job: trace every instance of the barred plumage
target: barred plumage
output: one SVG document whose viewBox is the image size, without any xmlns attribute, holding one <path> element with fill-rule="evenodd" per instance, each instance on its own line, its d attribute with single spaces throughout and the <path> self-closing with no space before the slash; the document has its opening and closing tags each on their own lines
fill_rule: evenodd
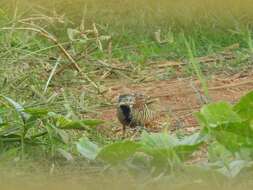
<svg viewBox="0 0 253 190">
<path fill-rule="evenodd" d="M 126 126 L 128 126 L 132 128 L 139 126 L 145 127 L 150 124 L 155 117 L 155 114 L 151 107 L 152 102 L 149 97 L 145 96 L 142 94 L 125 94 L 119 96 L 117 108 L 117 116 L 119 120 L 123 126 L 123 133 L 125 130 Z"/>
<path fill-rule="evenodd" d="M 138 109 L 133 109 L 132 112 L 132 123 L 136 124 L 137 125 L 144 126 L 148 125 L 150 121 L 152 121 L 154 116 L 154 112 L 153 111 L 149 109 L 148 105 L 144 104 L 142 108 Z"/>
</svg>

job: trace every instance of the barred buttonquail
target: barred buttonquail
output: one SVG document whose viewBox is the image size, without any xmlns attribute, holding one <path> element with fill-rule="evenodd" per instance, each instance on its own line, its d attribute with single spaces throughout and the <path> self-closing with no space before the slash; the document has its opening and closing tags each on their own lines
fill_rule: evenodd
<svg viewBox="0 0 253 190">
<path fill-rule="evenodd" d="M 117 110 L 117 115 L 118 119 L 121 123 L 123 126 L 123 133 L 125 133 L 126 127 L 127 126 L 134 128 L 138 126 L 146 127 L 148 125 L 154 120 L 154 112 L 151 107 L 152 100 L 148 97 L 142 94 L 136 93 L 134 94 L 126 94 L 120 95 L 118 99 Z"/>
</svg>

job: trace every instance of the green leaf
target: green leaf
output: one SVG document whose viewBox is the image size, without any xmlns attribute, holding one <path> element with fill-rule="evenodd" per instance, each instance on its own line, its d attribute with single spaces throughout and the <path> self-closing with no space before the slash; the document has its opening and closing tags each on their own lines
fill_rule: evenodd
<svg viewBox="0 0 253 190">
<path fill-rule="evenodd" d="M 56 134 L 58 134 L 60 137 L 63 143 L 64 142 L 66 144 L 70 143 L 69 142 L 69 136 L 64 130 L 56 128 L 57 127 L 52 128 L 55 130 Z"/>
<path fill-rule="evenodd" d="M 146 147 L 142 149 L 143 152 L 152 158 L 152 160 L 151 165 L 159 170 L 163 170 L 168 167 L 170 168 L 175 167 L 182 163 L 182 160 L 177 153 L 174 148 L 150 148 Z"/>
<path fill-rule="evenodd" d="M 104 121 L 100 120 L 93 119 L 95 120 L 89 119 L 85 119 L 87 120 L 80 120 L 79 122 L 84 125 L 92 127 L 95 127 L 96 126 L 104 123 Z"/>
<path fill-rule="evenodd" d="M 0 106 L 0 126 L 4 124 L 4 121 L 2 117 L 1 116 L 2 113 L 4 112 L 2 108 Z"/>
<path fill-rule="evenodd" d="M 48 115 L 53 118 L 54 118 L 57 126 L 62 129 L 87 129 L 87 125 L 89 127 L 93 127 L 98 125 L 104 123 L 104 121 L 98 120 L 93 120 L 89 119 L 83 120 L 72 120 L 65 117 L 61 115 L 56 114 L 51 112 L 49 112 Z"/>
<path fill-rule="evenodd" d="M 90 160 L 95 160 L 100 150 L 100 149 L 96 144 L 92 142 L 87 138 L 81 138 L 77 144 L 77 149 L 80 154 L 86 158 Z"/>
<path fill-rule="evenodd" d="M 223 145 L 230 151 L 234 152 L 238 151 L 242 148 L 249 148 L 253 149 L 253 128 L 252 128 L 250 123 L 246 121 L 247 122 L 228 123 L 222 124 L 218 126 L 215 128 L 211 128 L 210 133 L 210 135 L 216 139 L 219 143 Z"/>
<path fill-rule="evenodd" d="M 25 128 L 27 129 L 32 128 L 37 126 L 36 120 L 37 121 L 39 119 L 43 119 L 47 117 L 48 117 L 48 115 L 49 111 L 47 109 L 41 108 L 28 108 L 24 109 L 24 112 L 28 114 L 29 114 L 30 117 L 27 120 L 25 124 Z"/>
<path fill-rule="evenodd" d="M 211 129 L 214 131 L 214 130 L 217 131 L 225 131 L 229 132 L 234 133 L 237 135 L 244 136 L 246 138 L 253 138 L 253 131 L 252 124 L 246 121 L 245 122 L 231 123 L 224 124 L 220 125 L 215 129 Z"/>
<path fill-rule="evenodd" d="M 243 169 L 252 168 L 253 164 L 253 161 L 239 160 L 235 160 L 231 162 L 226 166 L 222 167 L 223 168 L 218 169 L 219 172 L 228 177 L 232 177 L 232 178 L 237 176 L 240 172 L 242 172 Z"/>
<path fill-rule="evenodd" d="M 141 145 L 135 142 L 129 141 L 124 141 L 122 142 L 117 142 L 106 146 L 101 149 L 97 156 L 97 159 L 99 159 L 114 165 L 119 163 L 128 159 L 134 154 L 138 151 L 137 150 L 141 147 Z"/>
<path fill-rule="evenodd" d="M 212 131 L 212 135 L 215 137 L 218 142 L 222 144 L 229 150 L 233 152 L 237 152 L 238 151 L 242 148 L 244 147 L 251 148 L 253 152 L 253 138 L 251 138 L 238 134 L 229 131 L 221 130 L 214 130 L 216 131 Z"/>
<path fill-rule="evenodd" d="M 200 143 L 203 142 L 204 138 L 200 133 L 195 133 L 191 135 L 183 137 L 184 138 L 179 138 L 173 135 L 170 135 L 166 133 L 153 133 L 149 134 L 146 132 L 145 131 L 142 135 L 141 139 L 141 143 L 145 146 L 152 148 L 173 148 L 179 146 L 192 146 Z"/>
<path fill-rule="evenodd" d="M 58 148 L 57 151 L 68 161 L 73 161 L 74 160 L 71 154 L 65 150 L 61 148 Z"/>
<path fill-rule="evenodd" d="M 227 150 L 225 146 L 215 141 L 214 143 L 213 141 L 213 143 L 209 145 L 208 150 L 208 160 L 211 162 L 224 161 L 222 162 L 229 161 L 232 157 L 232 155 L 230 151 Z"/>
<path fill-rule="evenodd" d="M 233 107 L 234 111 L 239 115 L 240 115 L 241 118 L 248 120 L 252 120 L 253 118 L 253 91 L 251 92 L 250 92 L 241 98 L 239 102 Z"/>
<path fill-rule="evenodd" d="M 5 125 L 1 127 L 0 130 L 0 135 L 2 136 L 6 136 L 14 134 L 16 135 L 20 135 L 21 131 L 21 128 L 18 126 L 13 126 Z"/>
<path fill-rule="evenodd" d="M 197 117 L 201 124 L 207 127 L 209 127 L 213 128 L 218 126 L 222 124 L 230 123 L 235 122 L 241 122 L 242 120 L 238 114 L 234 111 L 232 106 L 229 104 L 225 102 L 219 102 L 217 103 L 210 104 L 202 107 L 200 112 L 196 114 Z"/>
<path fill-rule="evenodd" d="M 184 145 L 188 146 L 192 146 L 197 145 L 203 142 L 207 139 L 206 135 L 204 135 L 200 132 L 196 132 L 198 133 L 194 133 L 190 135 L 184 137 L 180 139 L 178 145 L 184 146 Z"/>
<path fill-rule="evenodd" d="M 66 129 L 85 129 L 88 127 L 86 126 L 90 127 L 94 127 L 98 125 L 103 123 L 103 121 L 99 120 L 85 120 L 73 121 L 69 120 L 69 121 L 62 125 L 61 124 L 61 128 Z"/>
<path fill-rule="evenodd" d="M 25 112 L 23 106 L 22 106 L 18 103 L 12 99 L 8 97 L 1 95 L 1 97 L 2 97 L 13 106 L 17 113 L 19 114 L 22 119 L 24 123 L 30 118 L 30 115 Z"/>
<path fill-rule="evenodd" d="M 49 110 L 42 108 L 27 108 L 23 111 L 25 112 L 36 118 L 40 118 L 46 116 L 47 116 L 47 115 L 49 112 Z"/>
<path fill-rule="evenodd" d="M 155 159 L 160 161 L 158 162 L 162 162 L 162 159 L 165 163 L 169 160 L 178 162 L 182 159 L 186 159 L 191 153 L 193 153 L 204 140 L 204 139 L 200 133 L 196 133 L 192 135 L 181 138 L 181 139 L 175 136 L 166 134 L 167 133 L 159 133 L 149 134 L 145 132 L 142 135 L 141 140 L 141 144 L 142 142 L 144 152 L 145 152 L 153 157 Z"/>
<path fill-rule="evenodd" d="M 248 120 L 250 117 L 250 112 L 247 108 L 248 104 L 250 107 L 250 103 L 252 96 L 251 92 L 249 94 L 242 98 L 240 102 L 235 106 L 233 107 L 229 104 L 225 102 L 221 102 L 208 105 L 204 106 L 201 110 L 197 115 L 198 119 L 200 120 L 201 124 L 209 129 L 209 135 L 215 138 L 218 142 L 226 147 L 230 151 L 234 153 L 240 151 L 241 148 L 248 148 L 253 150 L 253 130 L 251 122 Z"/>
<path fill-rule="evenodd" d="M 10 162 L 8 161 L 15 159 L 13 158 L 18 158 L 19 152 L 19 148 L 17 147 L 13 147 L 10 149 L 4 150 L 4 154 L 0 154 L 0 159 L 2 164 L 5 160 L 6 161 Z"/>
<path fill-rule="evenodd" d="M 69 119 L 61 115 L 57 114 L 53 112 L 49 112 L 48 115 L 50 118 L 53 118 L 56 124 L 56 126 L 61 128 L 70 123 L 71 123 L 72 120 Z"/>
<path fill-rule="evenodd" d="M 179 143 L 177 139 L 173 137 L 169 138 L 171 137 L 166 133 L 156 133 L 148 134 L 147 132 L 143 132 L 141 137 L 141 141 L 142 145 L 151 148 L 169 148 L 173 147 Z"/>
</svg>

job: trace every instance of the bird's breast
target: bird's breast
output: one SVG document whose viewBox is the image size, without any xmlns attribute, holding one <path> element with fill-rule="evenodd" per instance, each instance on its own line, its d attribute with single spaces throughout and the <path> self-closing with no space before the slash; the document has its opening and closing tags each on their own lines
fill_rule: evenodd
<svg viewBox="0 0 253 190">
<path fill-rule="evenodd" d="M 121 123 L 125 125 L 129 125 L 130 124 L 132 120 L 131 111 L 130 107 L 127 105 L 121 105 L 120 107 L 119 105 L 117 112 L 118 118 Z"/>
</svg>

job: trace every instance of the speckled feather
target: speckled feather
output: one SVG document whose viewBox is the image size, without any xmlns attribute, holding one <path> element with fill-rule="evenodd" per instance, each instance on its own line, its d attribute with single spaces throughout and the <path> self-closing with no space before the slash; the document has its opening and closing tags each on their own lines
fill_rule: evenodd
<svg viewBox="0 0 253 190">
<path fill-rule="evenodd" d="M 128 126 L 132 128 L 134 128 L 138 126 L 142 126 L 145 127 L 151 123 L 154 119 L 155 114 L 152 108 L 151 104 L 153 103 L 151 99 L 148 97 L 142 94 L 124 94 L 119 96 L 118 100 L 117 111 L 117 115 L 118 119 L 121 123 L 123 126 L 123 130 L 125 130 L 125 127 Z"/>
</svg>

